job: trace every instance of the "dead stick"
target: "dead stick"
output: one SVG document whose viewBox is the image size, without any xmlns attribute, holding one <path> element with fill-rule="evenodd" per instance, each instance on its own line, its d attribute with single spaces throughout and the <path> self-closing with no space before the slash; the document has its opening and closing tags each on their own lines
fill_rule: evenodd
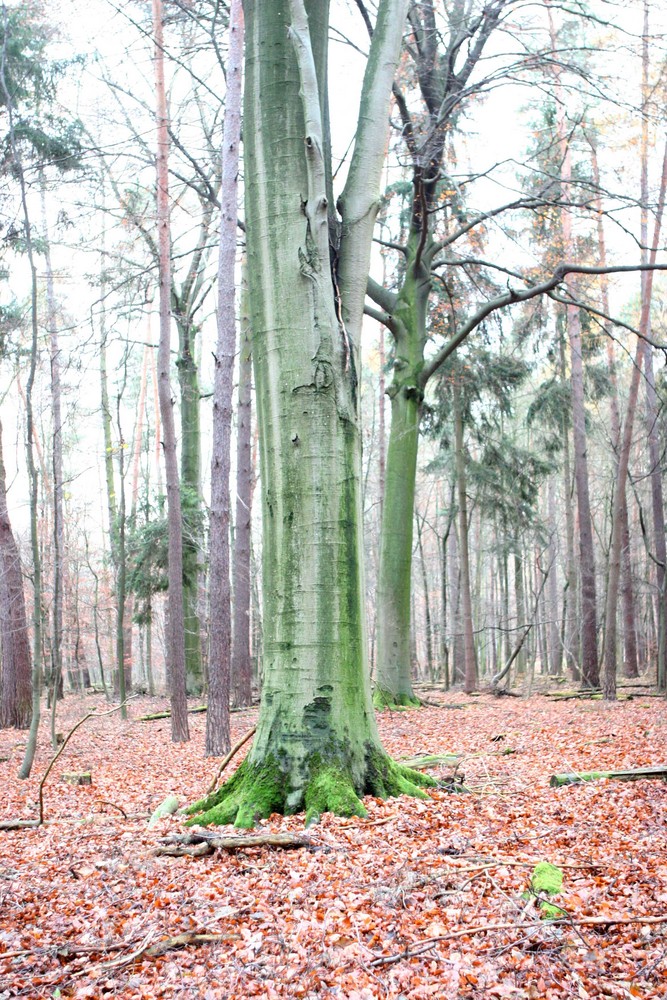
<svg viewBox="0 0 667 1000">
<path fill-rule="evenodd" d="M 477 933 L 508 929 L 525 930 L 534 930 L 544 926 L 599 926 L 637 923 L 653 925 L 667 923 L 667 915 L 653 917 L 598 917 L 582 918 L 577 920 L 567 919 L 561 919 L 528 923 L 521 924 L 512 922 L 493 924 L 489 924 L 465 928 L 442 935 L 427 939 L 414 949 L 407 949 L 398 955 L 380 956 L 371 962 L 370 966 L 375 967 L 387 964 L 393 964 L 403 959 L 415 957 L 430 949 L 436 943 Z"/>
<path fill-rule="evenodd" d="M 51 760 L 40 782 L 38 790 L 39 794 L 39 826 L 43 823 L 44 819 L 43 814 L 43 789 L 47 778 L 56 762 L 64 750 L 72 736 L 80 726 L 93 716 L 100 718 L 111 715 L 123 708 L 136 695 L 132 695 L 117 706 L 108 711 L 99 714 L 94 709 L 77 722 L 68 733 L 63 742 Z"/>
<path fill-rule="evenodd" d="M 255 733 L 257 727 L 253 726 L 231 749 L 221 763 L 213 781 L 206 793 L 206 797 L 210 795 L 214 792 L 218 782 L 225 768 L 239 750 Z"/>
</svg>

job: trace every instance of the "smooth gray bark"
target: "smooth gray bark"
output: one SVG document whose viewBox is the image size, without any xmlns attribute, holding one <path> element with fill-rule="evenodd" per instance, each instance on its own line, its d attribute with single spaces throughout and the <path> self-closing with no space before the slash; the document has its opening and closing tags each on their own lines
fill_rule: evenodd
<svg viewBox="0 0 667 1000">
<path fill-rule="evenodd" d="M 241 136 L 242 63 L 244 38 L 243 10 L 240 0 L 231 0 L 226 101 L 222 161 L 221 210 L 218 271 L 218 302 L 213 413 L 213 438 L 211 476 L 210 545 L 210 597 L 208 701 L 206 736 L 206 755 L 222 755 L 230 749 L 229 710 L 232 631 L 230 570 L 230 464 L 233 378 L 236 347 L 236 310 L 235 281 L 239 151 Z"/>
</svg>

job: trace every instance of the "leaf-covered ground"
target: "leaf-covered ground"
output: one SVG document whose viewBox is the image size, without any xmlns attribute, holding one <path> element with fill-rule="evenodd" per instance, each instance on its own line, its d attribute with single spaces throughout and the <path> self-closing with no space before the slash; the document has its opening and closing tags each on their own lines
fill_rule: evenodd
<svg viewBox="0 0 667 1000">
<path fill-rule="evenodd" d="M 445 697 L 445 706 L 379 716 L 383 743 L 395 757 L 455 751 L 469 794 L 434 791 L 429 800 L 366 800 L 368 819 L 326 817 L 310 832 L 317 849 L 290 851 L 261 848 L 195 859 L 155 857 L 158 839 L 181 828 L 181 819 L 171 816 L 148 830 L 146 816 L 172 791 L 185 803 L 199 796 L 211 781 L 219 762 L 203 759 L 205 715 L 190 715 L 191 743 L 171 745 L 169 720 L 122 722 L 117 715 L 88 721 L 73 737 L 45 784 L 45 827 L 0 834 L 0 997 L 245 998 L 470 998 L 653 997 L 667 994 L 667 785 L 660 781 L 599 782 L 561 788 L 548 787 L 552 772 L 629 768 L 667 763 L 667 703 L 647 696 L 611 705 L 596 702 L 471 698 Z M 34 816 L 38 782 L 50 758 L 45 726 L 32 778 L 26 783 L 16 779 L 25 734 L 0 731 L 0 819 Z M 567 913 L 569 923 L 541 921 L 535 899 L 528 892 L 533 867 L 542 860 L 561 866 L 565 880 L 556 901 Z M 167 938 L 194 931 L 217 937 L 154 956 L 146 952 Z M 57 727 L 64 732 L 96 702 L 91 696 L 66 700 Z M 263 825 L 267 831 L 303 831 L 303 817 L 273 817 Z M 255 723 L 254 711 L 233 715 L 233 742 Z M 91 787 L 66 784 L 62 772 L 91 770 Z M 130 705 L 134 719 L 158 704 L 144 700 Z M 453 769 L 440 765 L 429 772 L 444 779 Z"/>
</svg>

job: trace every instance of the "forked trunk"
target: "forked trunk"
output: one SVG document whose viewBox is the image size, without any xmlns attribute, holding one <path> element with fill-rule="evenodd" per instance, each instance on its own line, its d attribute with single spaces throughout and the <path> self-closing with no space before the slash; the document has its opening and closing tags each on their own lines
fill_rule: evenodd
<svg viewBox="0 0 667 1000">
<path fill-rule="evenodd" d="M 248 0 L 245 6 L 247 28 L 245 109 L 246 203 L 249 287 L 260 444 L 263 525 L 264 679 L 257 734 L 246 761 L 221 791 L 192 809 L 204 813 L 195 820 L 251 826 L 260 815 L 306 809 L 310 819 L 327 809 L 342 814 L 364 814 L 359 795 L 417 792 L 415 774 L 391 762 L 380 746 L 371 698 L 366 649 L 361 532 L 361 455 L 358 413 L 359 332 L 393 68 L 396 64 L 406 3 L 391 0 L 381 3 L 362 100 L 364 117 L 341 206 L 344 236 L 353 242 L 339 248 L 340 269 L 330 263 L 328 161 L 325 100 L 328 5 L 309 2 L 310 22 L 302 2 Z M 364 171 L 355 160 L 359 147 L 364 155 Z"/>
</svg>

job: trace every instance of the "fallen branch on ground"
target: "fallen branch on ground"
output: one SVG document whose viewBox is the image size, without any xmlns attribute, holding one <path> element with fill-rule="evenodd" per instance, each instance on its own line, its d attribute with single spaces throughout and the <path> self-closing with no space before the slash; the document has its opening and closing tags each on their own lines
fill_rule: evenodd
<svg viewBox="0 0 667 1000">
<path fill-rule="evenodd" d="M 233 851 L 256 847 L 269 847 L 287 849 L 307 848 L 316 846 L 306 834 L 272 833 L 253 834 L 234 836 L 221 836 L 214 831 L 202 831 L 185 834 L 177 834 L 170 837 L 161 839 L 162 846 L 155 849 L 154 855 L 175 857 L 184 856 L 204 856 L 218 850 Z"/>
<path fill-rule="evenodd" d="M 165 719 L 171 717 L 171 710 L 165 710 L 165 711 L 143 715 L 138 718 L 138 721 L 152 721 Z M 188 714 L 197 714 L 207 712 L 207 705 L 203 705 L 188 709 Z"/>
<path fill-rule="evenodd" d="M 577 772 L 552 775 L 549 782 L 552 787 L 583 783 L 607 778 L 625 781 L 630 781 L 642 779 L 667 779 L 667 765 L 653 767 L 612 771 L 603 771 Z"/>
<path fill-rule="evenodd" d="M 402 960 L 417 957 L 430 949 L 439 942 L 462 937 L 473 934 L 489 932 L 499 930 L 534 930 L 540 928 L 557 926 L 562 927 L 600 926 L 639 923 L 645 925 L 651 925 L 667 923 L 667 915 L 652 917 L 598 917 L 582 918 L 577 920 L 571 919 L 541 920 L 528 923 L 509 922 L 476 926 L 464 928 L 446 934 L 433 937 L 420 942 L 418 946 L 394 955 L 378 956 L 369 963 L 370 967 L 378 967 L 383 965 L 394 964 Z"/>
</svg>

